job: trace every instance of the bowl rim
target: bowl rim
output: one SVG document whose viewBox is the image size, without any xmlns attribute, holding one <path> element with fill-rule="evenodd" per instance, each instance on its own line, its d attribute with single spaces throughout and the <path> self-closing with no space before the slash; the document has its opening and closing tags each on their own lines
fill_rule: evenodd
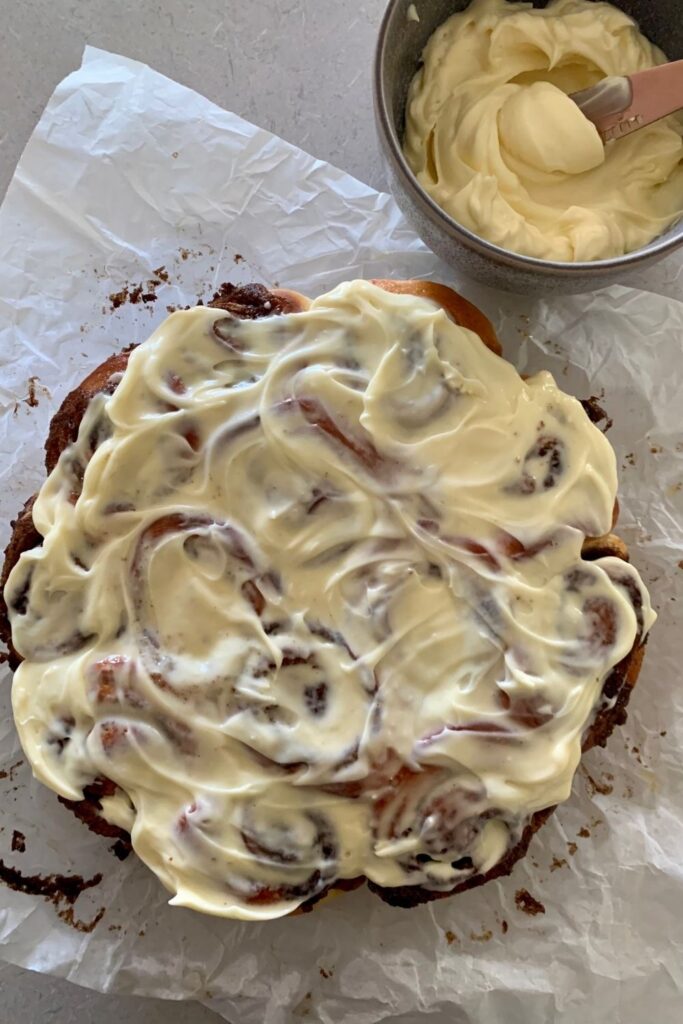
<svg viewBox="0 0 683 1024">
<path fill-rule="evenodd" d="M 582 276 L 593 274 L 600 277 L 612 275 L 615 270 L 629 270 L 659 258 L 683 245 L 683 218 L 677 225 L 678 233 L 671 237 L 653 241 L 646 246 L 610 259 L 571 262 L 547 260 L 518 253 L 490 242 L 459 223 L 438 204 L 420 184 L 404 156 L 397 130 L 390 112 L 384 85 L 386 68 L 387 38 L 389 27 L 397 9 L 406 0 L 389 0 L 381 20 L 374 56 L 373 81 L 373 93 L 376 121 L 385 153 L 404 188 L 408 190 L 419 205 L 423 214 L 438 228 L 450 230 L 465 247 L 484 257 L 513 268 L 548 275 Z"/>
</svg>

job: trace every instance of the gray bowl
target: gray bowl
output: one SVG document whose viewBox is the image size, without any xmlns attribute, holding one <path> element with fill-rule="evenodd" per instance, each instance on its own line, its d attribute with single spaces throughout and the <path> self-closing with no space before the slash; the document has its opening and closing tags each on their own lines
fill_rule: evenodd
<svg viewBox="0 0 683 1024">
<path fill-rule="evenodd" d="M 391 189 L 402 212 L 429 248 L 456 269 L 486 284 L 510 291 L 532 294 L 571 293 L 583 292 L 617 282 L 627 282 L 631 273 L 657 261 L 683 244 L 683 220 L 646 246 L 614 259 L 574 263 L 544 260 L 515 253 L 488 242 L 461 225 L 443 211 L 418 183 L 403 155 L 401 145 L 407 89 L 419 65 L 422 51 L 431 34 L 448 16 L 467 7 L 470 0 L 415 0 L 420 22 L 407 19 L 410 0 L 390 0 L 381 24 L 375 57 L 374 80 L 375 113 L 380 142 L 388 165 Z M 678 0 L 611 0 L 634 18 L 644 34 L 661 47 L 670 59 L 683 59 L 683 21 Z M 546 0 L 534 0 L 534 7 L 546 7 Z"/>
</svg>

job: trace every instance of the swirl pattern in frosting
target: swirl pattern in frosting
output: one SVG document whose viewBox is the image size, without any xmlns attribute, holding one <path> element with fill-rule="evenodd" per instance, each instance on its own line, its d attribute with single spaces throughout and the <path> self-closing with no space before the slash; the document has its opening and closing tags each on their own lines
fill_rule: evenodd
<svg viewBox="0 0 683 1024">
<path fill-rule="evenodd" d="M 315 300 L 302 312 L 248 322 L 204 306 L 172 315 L 133 353 L 114 393 L 92 399 L 74 444 L 66 449 L 36 499 L 32 515 L 43 545 L 22 555 L 6 586 L 15 646 L 24 659 L 14 676 L 13 707 L 21 741 L 37 777 L 66 799 L 79 799 L 86 784 L 101 776 L 116 783 L 118 795 L 102 799 L 105 818 L 129 830 L 137 853 L 174 895 L 172 902 L 220 915 L 256 920 L 284 915 L 339 880 L 364 876 L 382 886 L 416 885 L 441 892 L 497 864 L 533 813 L 568 798 L 584 735 L 600 703 L 604 680 L 655 618 L 636 570 L 618 558 L 581 559 L 583 539 L 610 530 L 617 483 L 614 452 L 575 399 L 561 392 L 547 372 L 527 380 L 433 302 L 355 280 Z"/>
</svg>

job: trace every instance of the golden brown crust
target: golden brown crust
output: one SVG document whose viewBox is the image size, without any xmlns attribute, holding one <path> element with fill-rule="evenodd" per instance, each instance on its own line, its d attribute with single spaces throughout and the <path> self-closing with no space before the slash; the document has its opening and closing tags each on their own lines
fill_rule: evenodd
<svg viewBox="0 0 683 1024">
<path fill-rule="evenodd" d="M 502 348 L 492 325 L 486 316 L 474 305 L 447 286 L 435 282 L 418 280 L 394 280 L 374 279 L 373 283 L 387 291 L 399 294 L 408 294 L 432 300 L 441 306 L 457 324 L 475 332 L 489 348 L 498 355 L 502 355 Z"/>
<path fill-rule="evenodd" d="M 63 450 L 76 440 L 80 423 L 92 398 L 99 393 L 113 393 L 117 383 L 126 368 L 133 345 L 127 349 L 110 357 L 93 370 L 74 390 L 67 395 L 51 422 L 45 447 L 46 459 L 46 468 L 48 475 L 55 466 Z"/>
<path fill-rule="evenodd" d="M 46 466 L 48 473 L 54 468 L 62 451 L 75 440 L 81 420 L 90 401 L 96 394 L 114 390 L 120 375 L 126 367 L 132 347 L 108 359 L 89 374 L 79 386 L 67 396 L 52 420 L 46 445 Z M 613 729 L 625 721 L 627 704 L 640 670 L 645 644 L 638 640 L 629 654 L 610 673 L 603 688 L 603 705 L 584 737 L 583 750 L 605 744 Z M 533 815 L 516 844 L 495 867 L 485 874 L 472 876 L 448 892 L 437 892 L 418 886 L 383 888 L 369 881 L 368 886 L 385 901 L 395 906 L 408 907 L 453 895 L 510 873 L 517 861 L 524 856 L 532 837 L 553 812 L 555 808 L 547 808 Z M 236 286 L 224 285 L 208 305 L 240 318 L 247 319 L 301 311 L 309 301 L 298 293 L 285 290 L 269 291 L 260 285 Z M 446 286 L 430 282 L 376 280 L 375 284 L 389 291 L 425 297 L 439 303 L 457 323 L 476 332 L 493 352 L 500 355 L 501 348 L 492 325 L 477 308 Z M 128 848 L 129 838 L 121 829 L 106 822 L 101 813 L 101 797 L 112 794 L 114 785 L 110 780 L 98 779 L 86 788 L 82 802 L 62 801 L 94 832 L 116 838 L 124 851 Z M 6 549 L 1 581 L 3 587 L 21 553 L 39 545 L 43 541 L 34 526 L 31 514 L 34 498 L 30 498 L 12 525 L 12 535 Z M 588 560 L 609 555 L 628 560 L 628 550 L 621 539 L 610 533 L 602 537 L 585 539 L 583 554 Z M 15 669 L 22 659 L 11 644 L 11 630 L 4 598 L 0 593 L 0 637 L 8 647 L 10 666 Z M 308 911 L 323 898 L 358 887 L 365 879 L 339 880 L 298 909 L 298 913 Z"/>
<path fill-rule="evenodd" d="M 84 787 L 84 798 L 79 801 L 74 801 L 58 796 L 59 801 L 71 810 L 94 833 L 109 838 L 116 839 L 121 846 L 122 851 L 130 851 L 130 835 L 118 826 L 107 821 L 102 815 L 102 799 L 115 795 L 117 787 L 115 783 L 108 779 L 99 778 Z"/>
<path fill-rule="evenodd" d="M 26 502 L 15 520 L 10 521 L 12 533 L 4 554 L 4 561 L 0 583 L 0 638 L 7 648 L 7 659 L 11 669 L 15 670 L 22 660 L 12 643 L 11 630 L 7 608 L 4 598 L 4 588 L 10 573 L 22 553 L 36 547 L 42 542 L 42 538 L 35 528 L 32 516 L 32 512 L 35 496 L 31 496 Z"/>
<path fill-rule="evenodd" d="M 621 538 L 612 533 L 596 538 L 586 538 L 582 546 L 582 556 L 588 560 L 610 556 L 616 557 L 629 562 L 629 555 L 627 546 Z"/>
</svg>

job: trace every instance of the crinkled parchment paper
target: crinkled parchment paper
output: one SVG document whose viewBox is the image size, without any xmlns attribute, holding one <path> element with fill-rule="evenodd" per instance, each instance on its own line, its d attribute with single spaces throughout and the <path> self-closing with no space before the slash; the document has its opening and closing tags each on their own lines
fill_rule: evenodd
<svg viewBox="0 0 683 1024">
<path fill-rule="evenodd" d="M 614 287 L 591 296 L 544 301 L 519 299 L 460 284 L 495 320 L 510 356 L 526 371 L 548 366 L 563 387 L 583 397 L 596 394 L 615 421 L 610 433 L 621 463 L 621 527 L 660 613 L 626 726 L 603 751 L 592 751 L 576 778 L 573 796 L 533 841 L 529 855 L 509 879 L 437 904 L 403 912 L 386 906 L 362 888 L 303 917 L 263 924 L 232 923 L 169 908 L 162 888 L 133 855 L 122 862 L 30 776 L 11 725 L 8 674 L 0 686 L 0 859 L 12 887 L 0 886 L 0 957 L 101 990 L 201 1000 L 239 1024 L 316 1020 L 337 1024 L 501 1022 L 679 1022 L 683 1016 L 683 703 L 678 643 L 683 577 L 681 510 L 683 503 L 683 303 L 676 300 L 681 264 L 643 278 L 643 290 Z M 207 297 L 222 280 L 277 282 L 314 295 L 352 276 L 430 276 L 451 283 L 454 275 L 420 245 L 391 200 L 133 61 L 88 49 L 83 67 L 59 85 L 26 149 L 0 214 L 1 489 L 3 542 L 10 519 L 42 480 L 42 446 L 50 417 L 66 392 L 107 355 L 148 335 L 172 306 Z M 75 874 L 92 883 L 71 905 L 51 873 Z M 17 891 L 39 885 L 44 897 Z"/>
</svg>

